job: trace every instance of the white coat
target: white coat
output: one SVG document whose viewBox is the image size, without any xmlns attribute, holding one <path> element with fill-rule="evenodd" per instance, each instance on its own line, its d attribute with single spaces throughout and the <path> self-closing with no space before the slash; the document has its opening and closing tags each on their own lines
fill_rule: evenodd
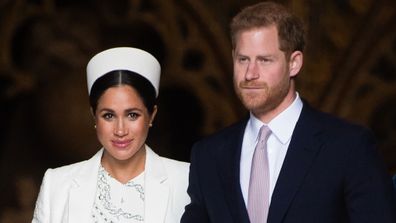
<svg viewBox="0 0 396 223">
<path fill-rule="evenodd" d="M 103 148 L 90 159 L 77 163 L 53 169 L 48 169 L 44 176 L 39 195 L 37 200 L 32 223 L 85 223 L 92 222 L 91 214 L 95 198 L 97 183 L 97 178 L 101 159 L 103 152 Z M 182 162 L 161 157 L 146 146 L 145 181 L 145 223 L 178 223 L 184 211 L 185 205 L 189 203 L 190 199 L 187 193 L 189 165 L 188 163 Z"/>
</svg>

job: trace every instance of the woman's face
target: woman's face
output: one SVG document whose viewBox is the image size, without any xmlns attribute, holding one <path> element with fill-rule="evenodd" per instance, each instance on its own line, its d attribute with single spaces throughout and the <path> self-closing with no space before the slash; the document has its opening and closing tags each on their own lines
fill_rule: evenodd
<svg viewBox="0 0 396 223">
<path fill-rule="evenodd" d="M 96 125 L 96 130 L 98 139 L 105 149 L 107 154 L 112 158 L 119 161 L 127 161 L 132 159 L 137 152 L 143 148 L 146 140 L 150 125 L 154 118 L 156 113 L 156 107 L 152 115 L 149 114 L 142 100 L 135 89 L 127 85 L 122 85 L 107 89 L 99 99 L 97 108 L 95 113 Z"/>
</svg>

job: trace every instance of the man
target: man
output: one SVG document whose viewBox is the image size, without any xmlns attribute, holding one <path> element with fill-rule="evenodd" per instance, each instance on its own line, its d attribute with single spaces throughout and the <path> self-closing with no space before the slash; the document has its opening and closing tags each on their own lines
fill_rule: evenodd
<svg viewBox="0 0 396 223">
<path fill-rule="evenodd" d="M 393 184 L 395 191 L 395 197 L 396 195 L 396 174 L 394 175 L 393 176 Z"/>
<path fill-rule="evenodd" d="M 351 222 L 358 223 L 367 222 L 396 223 L 395 204 L 391 180 L 375 148 L 373 137 L 369 131 L 313 109 L 301 99 L 295 89 L 295 78 L 303 65 L 304 33 L 302 23 L 282 6 L 272 2 L 263 2 L 244 9 L 231 22 L 231 33 L 233 48 L 234 84 L 237 95 L 250 112 L 250 117 L 195 144 L 192 150 L 189 187 L 188 192 L 191 198 L 191 203 L 187 205 L 181 223 L 197 222 L 236 223 L 250 222 L 287 223 L 293 222 L 310 223 L 336 223 Z"/>
</svg>

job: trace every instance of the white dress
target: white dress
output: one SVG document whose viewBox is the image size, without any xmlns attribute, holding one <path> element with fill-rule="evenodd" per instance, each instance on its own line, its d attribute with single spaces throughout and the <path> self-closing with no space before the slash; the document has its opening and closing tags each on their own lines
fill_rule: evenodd
<svg viewBox="0 0 396 223">
<path fill-rule="evenodd" d="M 114 178 L 101 166 L 100 166 L 98 175 L 96 196 L 92 212 L 92 217 L 94 222 L 101 223 L 122 223 L 127 222 L 131 223 L 140 222 L 140 223 L 144 222 L 144 201 L 145 197 L 144 190 L 144 172 L 124 184 L 121 183 Z"/>
</svg>

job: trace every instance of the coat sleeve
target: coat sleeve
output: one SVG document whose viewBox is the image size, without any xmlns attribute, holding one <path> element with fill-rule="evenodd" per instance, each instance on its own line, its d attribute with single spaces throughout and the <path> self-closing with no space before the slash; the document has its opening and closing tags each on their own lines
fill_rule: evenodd
<svg viewBox="0 0 396 223">
<path fill-rule="evenodd" d="M 39 194 L 37 199 L 33 217 L 32 222 L 33 223 L 50 223 L 50 195 L 51 173 L 51 169 L 48 169 L 45 174 L 41 185 Z"/>
<path fill-rule="evenodd" d="M 385 166 L 376 147 L 374 138 L 368 130 L 357 136 L 356 145 L 351 145 L 352 149 L 350 150 L 348 166 L 345 179 L 345 190 L 344 190 L 346 206 L 351 223 L 368 222 L 373 222 L 392 223 L 396 222 L 396 209 L 395 198 L 393 195 L 394 191 L 393 191 L 391 178 L 387 171 Z"/>
<path fill-rule="evenodd" d="M 199 148 L 198 144 L 195 144 L 192 149 L 191 156 L 191 160 L 189 176 L 189 185 L 187 190 L 189 197 L 190 195 L 191 202 L 185 207 L 185 211 L 181 219 L 181 223 L 203 223 L 210 222 L 209 220 L 207 211 L 203 197 L 200 187 L 200 180 L 199 167 L 204 160 L 199 160 Z"/>
</svg>

